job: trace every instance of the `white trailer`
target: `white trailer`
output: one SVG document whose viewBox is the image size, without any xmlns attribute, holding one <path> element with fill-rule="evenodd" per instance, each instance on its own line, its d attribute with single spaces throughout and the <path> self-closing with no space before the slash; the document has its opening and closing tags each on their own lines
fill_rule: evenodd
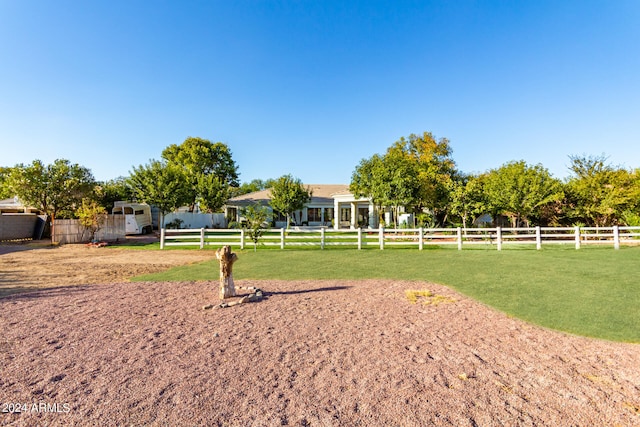
<svg viewBox="0 0 640 427">
<path fill-rule="evenodd" d="M 149 205 L 145 203 L 134 203 L 122 201 L 118 201 L 114 203 L 114 207 L 111 213 L 116 215 L 121 214 L 125 216 L 125 234 L 143 234 L 152 233 L 153 229 L 151 211 L 151 209 Z"/>
</svg>

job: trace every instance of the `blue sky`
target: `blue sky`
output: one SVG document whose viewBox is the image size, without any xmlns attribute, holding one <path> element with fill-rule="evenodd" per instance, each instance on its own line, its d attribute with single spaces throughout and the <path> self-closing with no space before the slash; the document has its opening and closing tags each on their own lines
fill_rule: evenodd
<svg viewBox="0 0 640 427">
<path fill-rule="evenodd" d="M 89 168 L 100 181 L 128 175 L 133 167 L 159 158 L 163 149 L 192 135 L 228 144 L 238 165 L 241 181 L 292 174 L 307 183 L 348 183 L 358 161 L 383 151 L 401 136 L 428 131 L 450 140 L 456 165 L 464 172 L 482 172 L 516 159 L 546 166 L 559 179 L 567 176 L 568 155 L 608 155 L 610 163 L 630 168 L 640 167 L 640 4 L 637 0 L 525 1 L 189 1 L 70 1 L 0 0 L 0 166 L 65 158 Z"/>
</svg>

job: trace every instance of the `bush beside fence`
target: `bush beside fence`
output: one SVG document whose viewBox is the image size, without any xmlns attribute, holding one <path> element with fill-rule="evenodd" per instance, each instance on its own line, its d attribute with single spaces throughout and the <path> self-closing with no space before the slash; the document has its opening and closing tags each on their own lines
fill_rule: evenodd
<svg viewBox="0 0 640 427">
<path fill-rule="evenodd" d="M 372 229 L 338 230 L 323 228 L 270 229 L 264 230 L 258 246 L 279 248 L 309 246 L 324 249 L 328 247 L 377 248 L 382 250 L 386 247 L 403 246 L 415 247 L 421 250 L 427 245 L 456 245 L 459 250 L 468 245 L 483 245 L 494 246 L 500 251 L 504 245 L 529 244 L 540 250 L 543 244 L 572 244 L 577 250 L 583 245 L 599 244 L 612 245 L 616 250 L 623 244 L 640 243 L 640 227 L 542 227 L 520 228 L 464 228 Z M 171 246 L 196 246 L 201 247 L 231 245 L 244 250 L 246 246 L 253 247 L 253 243 L 245 230 L 228 229 L 161 229 L 160 249 Z"/>
</svg>

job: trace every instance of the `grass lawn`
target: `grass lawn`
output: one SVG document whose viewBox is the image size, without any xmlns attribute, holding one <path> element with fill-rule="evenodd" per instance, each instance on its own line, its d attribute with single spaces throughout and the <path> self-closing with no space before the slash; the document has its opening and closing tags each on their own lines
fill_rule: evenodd
<svg viewBox="0 0 640 427">
<path fill-rule="evenodd" d="M 640 343 L 640 247 L 623 247 L 617 251 L 610 247 L 593 247 L 576 250 L 571 246 L 556 246 L 537 251 L 529 246 L 509 248 L 499 252 L 494 249 L 471 248 L 460 251 L 450 248 L 401 249 L 371 250 L 338 249 L 324 250 L 279 250 L 237 251 L 240 260 L 234 265 L 234 278 L 239 279 L 268 279 L 285 280 L 308 279 L 374 279 L 379 278 L 428 281 L 446 285 L 464 294 L 515 317 L 543 326 L 581 335 L 619 341 Z M 163 273 L 141 276 L 133 280 L 171 281 L 176 280 L 216 280 L 218 268 L 216 260 L 205 263 L 175 268 Z"/>
</svg>

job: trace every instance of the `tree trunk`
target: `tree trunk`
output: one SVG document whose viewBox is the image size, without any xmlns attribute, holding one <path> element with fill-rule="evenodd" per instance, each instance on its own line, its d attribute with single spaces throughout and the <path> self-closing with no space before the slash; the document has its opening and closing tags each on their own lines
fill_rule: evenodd
<svg viewBox="0 0 640 427">
<path fill-rule="evenodd" d="M 53 246 L 56 242 L 55 241 L 55 215 L 52 215 L 51 218 L 51 243 Z"/>
<path fill-rule="evenodd" d="M 224 246 L 216 251 L 216 257 L 219 261 L 220 265 L 220 281 L 219 296 L 221 300 L 236 296 L 236 293 L 232 273 L 233 263 L 238 259 L 236 254 L 231 252 L 231 246 Z"/>
</svg>

